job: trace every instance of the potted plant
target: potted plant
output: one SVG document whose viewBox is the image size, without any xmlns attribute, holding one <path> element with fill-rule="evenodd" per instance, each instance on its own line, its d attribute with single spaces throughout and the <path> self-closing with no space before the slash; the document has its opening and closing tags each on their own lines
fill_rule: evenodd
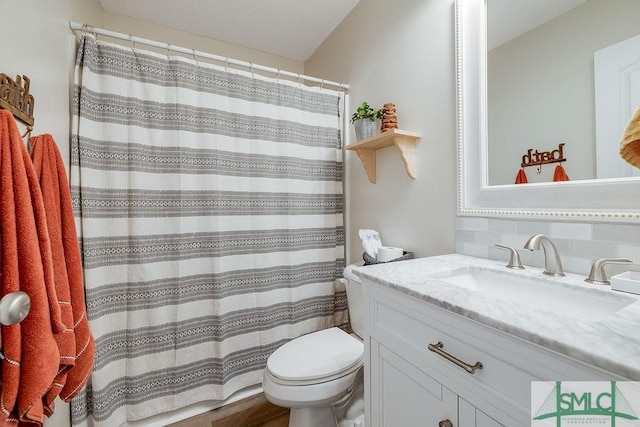
<svg viewBox="0 0 640 427">
<path fill-rule="evenodd" d="M 354 125 L 355 134 L 358 141 L 362 139 L 368 138 L 377 134 L 380 132 L 382 115 L 383 117 L 382 109 L 375 109 L 369 106 L 368 102 L 363 102 L 356 110 L 351 117 L 351 121 Z"/>
</svg>

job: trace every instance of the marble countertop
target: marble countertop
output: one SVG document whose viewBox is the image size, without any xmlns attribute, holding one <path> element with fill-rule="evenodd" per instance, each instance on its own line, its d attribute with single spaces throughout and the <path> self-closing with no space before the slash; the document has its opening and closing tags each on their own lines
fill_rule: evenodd
<svg viewBox="0 0 640 427">
<path fill-rule="evenodd" d="M 586 283 L 583 276 L 567 273 L 566 277 L 551 277 L 543 274 L 542 269 L 527 266 L 525 270 L 506 269 L 504 262 L 453 254 L 359 267 L 352 270 L 359 276 L 459 314 L 487 325 L 632 380 L 640 380 L 640 296 L 611 290 L 608 286 L 602 286 Z M 488 296 L 484 293 L 444 282 L 436 278 L 453 270 L 481 268 L 508 275 L 516 275 L 550 285 L 602 297 L 629 303 L 626 307 L 612 313 L 590 319 L 578 319 L 577 316 L 532 306 L 525 301 L 516 301 Z"/>
</svg>

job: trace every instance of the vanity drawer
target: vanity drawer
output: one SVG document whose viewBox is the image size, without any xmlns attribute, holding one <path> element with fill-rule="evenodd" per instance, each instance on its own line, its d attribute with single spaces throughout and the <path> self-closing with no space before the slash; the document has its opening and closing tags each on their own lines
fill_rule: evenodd
<svg viewBox="0 0 640 427">
<path fill-rule="evenodd" d="M 448 387 L 481 410 L 493 414 L 502 414 L 495 418 L 504 425 L 514 425 L 514 419 L 519 424 L 528 425 L 530 421 L 530 411 L 531 381 L 582 380 L 611 380 L 600 372 L 589 368 L 572 359 L 563 360 L 563 356 L 536 345 L 423 301 L 377 285 L 368 287 L 370 294 L 369 324 L 371 336 L 423 371 Z M 472 374 L 428 348 L 430 344 L 434 344 L 443 343 L 442 350 L 471 366 L 479 362 L 484 366 Z"/>
</svg>

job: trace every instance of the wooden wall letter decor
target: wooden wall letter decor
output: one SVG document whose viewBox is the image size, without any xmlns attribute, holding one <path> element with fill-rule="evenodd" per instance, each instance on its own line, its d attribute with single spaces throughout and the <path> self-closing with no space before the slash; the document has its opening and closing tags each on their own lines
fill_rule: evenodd
<svg viewBox="0 0 640 427">
<path fill-rule="evenodd" d="M 547 151 L 542 152 L 538 150 L 529 149 L 526 154 L 522 158 L 521 167 L 525 167 L 545 164 L 563 162 L 567 160 L 564 156 L 563 151 L 565 143 L 560 143 L 557 150 Z"/>
<path fill-rule="evenodd" d="M 10 78 L 4 73 L 0 73 L 0 108 L 8 110 L 17 118 L 32 127 L 34 123 L 34 107 L 35 101 L 33 96 L 29 94 L 30 80 L 26 75 L 21 76 L 17 76 L 15 81 Z"/>
</svg>

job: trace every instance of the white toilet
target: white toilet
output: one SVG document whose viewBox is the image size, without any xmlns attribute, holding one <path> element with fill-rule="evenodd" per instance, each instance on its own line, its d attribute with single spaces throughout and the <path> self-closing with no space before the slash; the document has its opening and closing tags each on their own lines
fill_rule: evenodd
<svg viewBox="0 0 640 427">
<path fill-rule="evenodd" d="M 336 327 L 315 332 L 296 338 L 277 349 L 269 358 L 263 374 L 263 390 L 266 398 L 275 405 L 290 408 L 289 427 L 337 427 L 333 406 L 351 393 L 358 373 L 362 369 L 364 348 L 362 338 L 364 330 L 363 299 L 360 279 L 350 271 L 355 265 L 345 267 L 344 274 L 351 328 L 358 337 L 349 334 Z"/>
</svg>

